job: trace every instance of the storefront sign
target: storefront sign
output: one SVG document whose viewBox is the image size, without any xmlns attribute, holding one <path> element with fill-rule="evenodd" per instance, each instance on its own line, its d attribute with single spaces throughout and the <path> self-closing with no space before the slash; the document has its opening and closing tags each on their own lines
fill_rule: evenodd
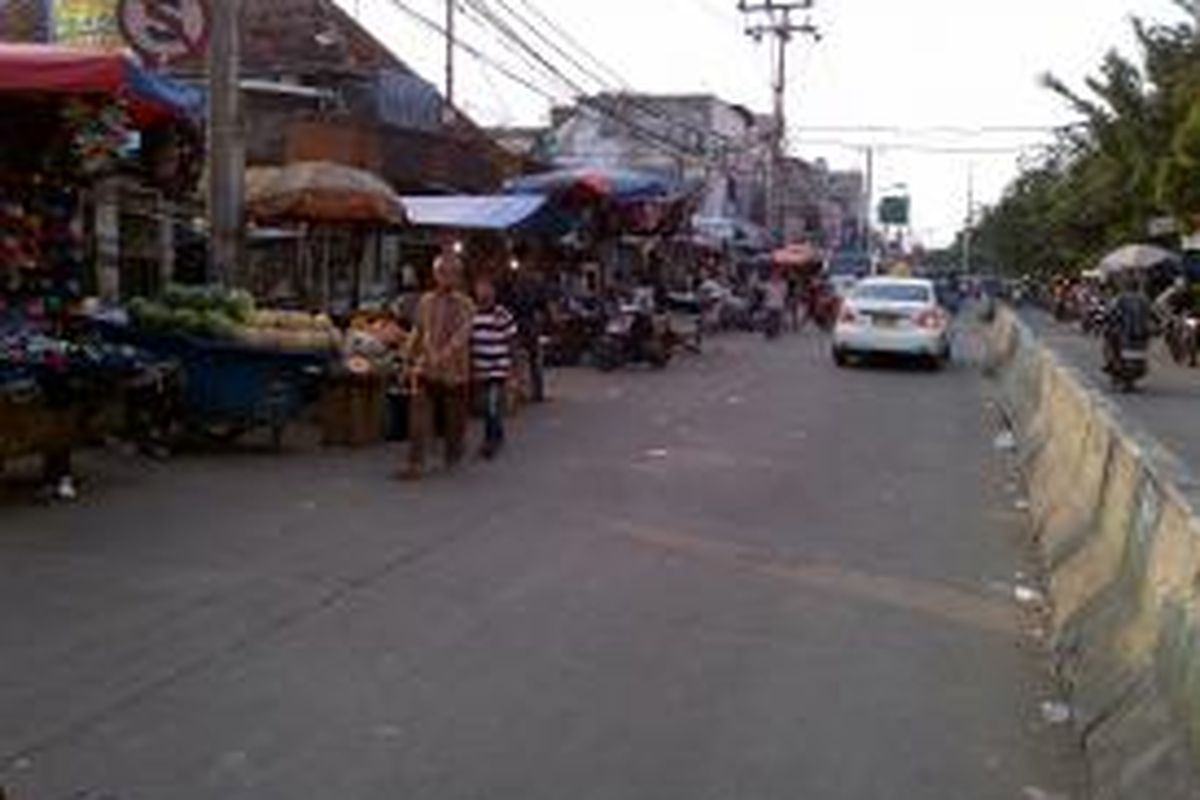
<svg viewBox="0 0 1200 800">
<path fill-rule="evenodd" d="M 151 64 L 160 65 L 198 54 L 205 47 L 209 30 L 210 15 L 206 0 L 120 0 L 119 11 L 120 27 L 128 44 Z"/>
<path fill-rule="evenodd" d="M 125 46 L 118 26 L 116 12 L 116 0 L 56 0 L 53 7 L 54 41 L 71 46 L 104 48 L 118 50 Z"/>
</svg>

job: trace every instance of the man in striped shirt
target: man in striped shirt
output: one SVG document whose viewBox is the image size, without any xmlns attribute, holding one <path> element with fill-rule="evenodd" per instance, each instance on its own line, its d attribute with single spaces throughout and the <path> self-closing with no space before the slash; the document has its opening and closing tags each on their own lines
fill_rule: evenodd
<svg viewBox="0 0 1200 800">
<path fill-rule="evenodd" d="M 498 453 L 504 442 L 504 413 L 506 401 L 506 386 L 511 372 L 516 325 L 512 314 L 496 301 L 495 285 L 487 275 L 478 277 L 475 283 L 476 310 L 471 343 L 472 375 L 483 402 L 485 431 L 481 456 L 490 460 Z"/>
</svg>

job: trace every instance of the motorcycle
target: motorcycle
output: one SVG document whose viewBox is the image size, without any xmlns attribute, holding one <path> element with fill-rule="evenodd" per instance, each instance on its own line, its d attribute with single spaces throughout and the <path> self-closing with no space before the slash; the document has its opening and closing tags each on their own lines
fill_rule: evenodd
<svg viewBox="0 0 1200 800">
<path fill-rule="evenodd" d="M 1196 367 L 1200 358 L 1200 316 L 1189 313 L 1174 315 L 1168 322 L 1165 337 L 1166 343 L 1174 361 L 1178 364 L 1192 367 Z"/>
<path fill-rule="evenodd" d="M 1101 299 L 1088 300 L 1082 313 L 1080 323 L 1082 332 L 1086 335 L 1096 336 L 1101 334 L 1105 327 L 1107 311 L 1105 303 Z"/>
<path fill-rule="evenodd" d="M 1118 348 L 1111 344 L 1107 348 L 1107 361 L 1106 370 L 1109 374 L 1115 389 L 1122 392 L 1129 393 L 1136 390 L 1138 382 L 1147 376 L 1149 368 L 1149 353 L 1148 346 L 1137 346 L 1125 345 Z"/>
<path fill-rule="evenodd" d="M 810 313 L 819 329 L 825 332 L 831 332 L 835 326 L 841 310 L 842 299 L 831 290 L 819 293 L 813 302 Z"/>
<path fill-rule="evenodd" d="M 764 309 L 761 326 L 764 338 L 768 340 L 773 340 L 778 338 L 782 334 L 783 322 L 783 311 L 776 309 Z"/>
<path fill-rule="evenodd" d="M 666 368 L 671 358 L 667 321 L 661 317 L 634 306 L 624 306 L 606 321 L 603 334 L 596 343 L 594 357 L 597 367 L 603 371 L 612 371 L 632 363 L 645 363 L 657 369 Z"/>
</svg>

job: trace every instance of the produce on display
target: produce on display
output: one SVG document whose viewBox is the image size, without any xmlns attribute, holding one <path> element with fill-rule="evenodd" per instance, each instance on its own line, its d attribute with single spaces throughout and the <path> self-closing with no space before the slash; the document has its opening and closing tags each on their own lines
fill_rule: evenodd
<svg viewBox="0 0 1200 800">
<path fill-rule="evenodd" d="M 343 352 L 346 369 L 350 372 L 359 375 L 394 372 L 399 370 L 402 354 L 407 348 L 409 333 L 389 315 L 382 313 L 364 312 L 353 317 L 344 343 Z"/>
<path fill-rule="evenodd" d="M 130 303 L 129 310 L 134 325 L 148 332 L 185 335 L 240 343 L 258 348 L 303 352 L 341 349 L 342 341 L 340 334 L 327 315 L 295 311 L 257 309 L 252 295 L 242 290 L 226 290 L 214 287 L 194 287 L 170 286 L 159 300 L 137 299 Z"/>
</svg>

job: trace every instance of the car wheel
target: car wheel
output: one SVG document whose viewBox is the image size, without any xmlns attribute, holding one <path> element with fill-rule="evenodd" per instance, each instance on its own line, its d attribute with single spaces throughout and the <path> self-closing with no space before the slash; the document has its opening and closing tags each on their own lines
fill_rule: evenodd
<svg viewBox="0 0 1200 800">
<path fill-rule="evenodd" d="M 842 368 L 849 366 L 850 360 L 849 354 L 845 351 L 839 348 L 834 348 L 832 351 L 832 356 L 836 366 Z"/>
</svg>

